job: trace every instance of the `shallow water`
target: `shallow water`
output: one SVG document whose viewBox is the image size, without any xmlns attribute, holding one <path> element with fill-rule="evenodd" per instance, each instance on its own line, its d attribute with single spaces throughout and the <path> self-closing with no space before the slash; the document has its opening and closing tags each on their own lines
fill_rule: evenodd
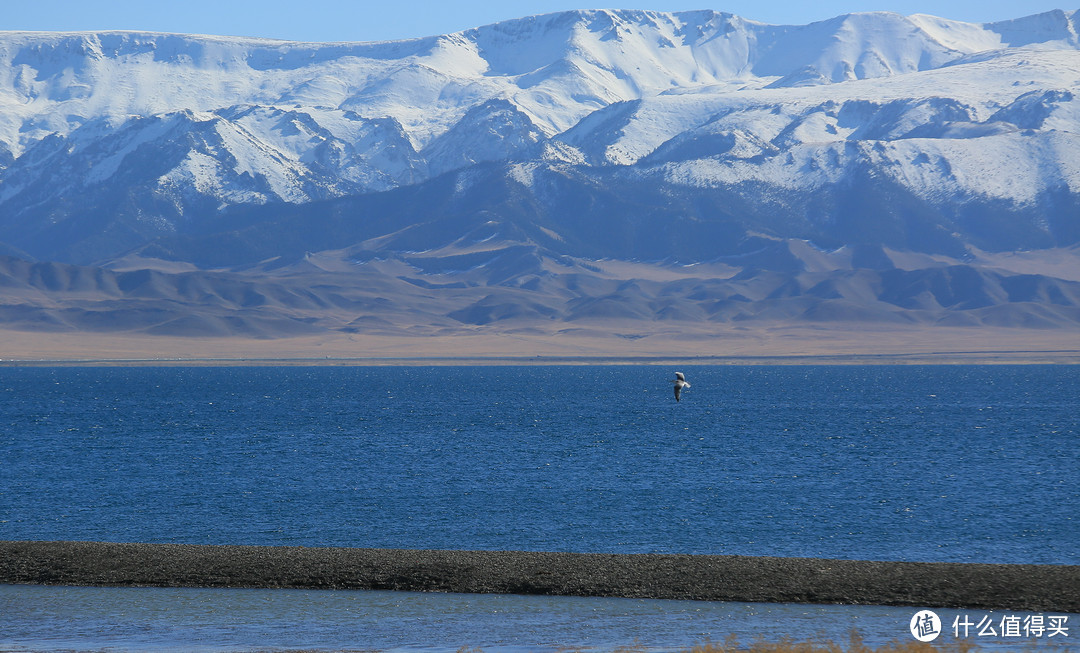
<svg viewBox="0 0 1080 653">
<path fill-rule="evenodd" d="M 733 635 L 740 642 L 827 639 L 846 644 L 853 630 L 868 644 L 912 641 L 908 625 L 916 609 L 867 606 L 829 606 L 585 598 L 344 591 L 41 587 L 0 585 L 0 650 L 61 651 L 66 650 L 233 652 L 255 650 L 394 650 L 456 651 L 465 646 L 490 651 L 554 651 L 571 648 L 605 651 L 635 645 L 651 650 L 684 650 L 706 641 L 721 642 Z M 946 628 L 939 641 L 956 641 L 950 626 L 957 615 L 976 622 L 985 616 L 997 624 L 1006 615 L 1021 619 L 1030 613 L 937 610 Z M 989 649 L 1061 642 L 1065 638 L 980 636 L 972 630 L 967 640 Z M 1080 615 L 1070 615 L 1071 628 L 1078 628 Z"/>
</svg>

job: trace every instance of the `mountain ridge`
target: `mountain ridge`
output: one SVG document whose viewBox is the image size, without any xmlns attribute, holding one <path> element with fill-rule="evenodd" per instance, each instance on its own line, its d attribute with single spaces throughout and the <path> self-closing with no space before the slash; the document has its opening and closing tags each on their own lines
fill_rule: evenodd
<svg viewBox="0 0 1080 653">
<path fill-rule="evenodd" d="M 0 57 L 10 68 L 4 85 L 15 99 L 49 99 L 48 90 L 56 92 L 59 100 L 81 108 L 71 118 L 162 113 L 183 109 L 206 110 L 238 104 L 221 97 L 251 88 L 234 74 L 259 78 L 258 72 L 269 74 L 267 88 L 249 90 L 253 103 L 349 107 L 348 103 L 364 100 L 363 108 L 373 116 L 386 107 L 378 86 L 406 89 L 425 71 L 459 77 L 502 78 L 509 85 L 488 90 L 486 97 L 467 92 L 452 99 L 473 106 L 509 90 L 529 90 L 552 79 L 537 73 L 560 63 L 593 68 L 592 75 L 621 71 L 638 91 L 620 94 L 618 100 L 644 97 L 664 90 L 750 77 L 779 78 L 817 65 L 853 71 L 864 54 L 895 61 L 895 66 L 874 70 L 867 67 L 864 78 L 945 65 L 934 58 L 951 52 L 950 60 L 1011 45 L 1002 38 L 1010 33 L 1020 46 L 1040 43 L 1048 47 L 1077 48 L 1077 12 L 1056 11 L 1016 20 L 980 25 L 935 19 L 933 34 L 927 31 L 928 16 L 906 17 L 890 13 L 850 14 L 804 26 L 770 26 L 712 10 L 668 13 L 637 10 L 580 10 L 523 18 L 449 34 L 404 41 L 319 44 L 248 38 L 130 32 L 0 32 Z M 845 23 L 875 19 L 892 30 L 918 35 L 918 57 L 893 43 L 887 48 L 861 42 L 869 37 Z M 570 28 L 557 36 L 562 49 L 533 35 L 554 27 Z M 627 73 L 643 64 L 665 64 L 659 81 L 644 73 Z M 101 66 L 109 61 L 141 67 L 140 80 L 123 73 L 123 65 L 112 69 Z M 349 71 L 356 97 L 334 85 L 346 84 L 347 78 L 334 74 L 333 67 Z M 669 37 L 692 32 L 697 38 L 678 49 Z M 9 125 L 0 139 L 21 154 Z M 522 53 L 535 50 L 547 55 L 521 64 Z M 613 35 L 620 48 L 600 48 L 603 37 Z M 106 98 L 92 92 L 98 80 L 112 92 Z M 461 91 L 450 77 L 440 92 Z M 682 54 L 659 60 L 654 56 L 663 49 Z M 135 82 L 152 87 L 157 98 L 141 92 Z M 192 88 L 178 87 L 174 79 L 201 83 Z M 942 44 L 941 33 L 963 33 Z M 546 118 L 537 123 L 550 125 L 567 119 Z M 40 132 L 30 130 L 22 139 L 35 140 Z M 400 81 L 387 78 L 387 71 L 407 77 Z M 164 78 L 153 74 L 163 68 L 174 74 Z M 412 84 L 414 101 L 424 87 Z M 805 36 L 795 47 L 790 44 L 793 35 Z M 606 92 L 628 86 L 608 83 Z M 497 49 L 499 36 L 511 45 Z M 320 104 L 302 102 L 313 94 Z M 416 143 L 422 146 L 428 140 L 420 134 Z M 512 98 L 524 107 L 523 94 Z M 758 73 L 749 69 L 757 64 L 765 67 Z M 779 55 L 775 41 L 785 42 Z M 394 107 L 405 116 L 408 107 Z M 462 109 L 448 113 L 460 118 Z"/>
<path fill-rule="evenodd" d="M 850 14 L 803 26 L 767 25 L 716 11 L 582 10 L 542 15 L 407 41 L 316 44 L 257 39 L 130 32 L 0 33 L 0 255 L 9 256 L 0 327 L 192 335 L 268 338 L 327 333 L 464 333 L 474 329 L 558 331 L 565 326 L 615 318 L 662 331 L 674 320 L 699 325 L 868 323 L 904 326 L 960 325 L 1073 330 L 1080 328 L 1073 264 L 1080 236 L 1080 11 L 1057 11 L 984 25 L 882 12 Z M 75 290 L 34 281 L 56 264 L 83 281 Z M 996 268 L 1006 253 L 1030 262 L 1023 271 Z M 721 275 L 688 282 L 687 265 Z M 151 284 L 132 283 L 134 264 Z"/>
</svg>

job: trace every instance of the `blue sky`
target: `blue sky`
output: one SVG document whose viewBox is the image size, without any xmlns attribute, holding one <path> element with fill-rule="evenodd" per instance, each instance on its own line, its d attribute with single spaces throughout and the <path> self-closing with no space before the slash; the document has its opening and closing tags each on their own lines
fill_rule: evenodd
<svg viewBox="0 0 1080 653">
<path fill-rule="evenodd" d="M 991 22 L 1056 9 L 1077 9 L 1051 0 L 880 0 L 874 3 L 845 0 L 723 0 L 667 0 L 608 2 L 541 0 L 352 0 L 6 0 L 0 14 L 0 30 L 34 30 L 53 31 L 118 29 L 249 36 L 316 41 L 363 41 L 407 38 L 452 32 L 511 18 L 570 9 L 599 8 L 643 8 L 670 11 L 710 8 L 773 24 L 803 24 L 850 12 L 884 10 L 904 14 L 923 13 L 972 22 Z"/>
</svg>

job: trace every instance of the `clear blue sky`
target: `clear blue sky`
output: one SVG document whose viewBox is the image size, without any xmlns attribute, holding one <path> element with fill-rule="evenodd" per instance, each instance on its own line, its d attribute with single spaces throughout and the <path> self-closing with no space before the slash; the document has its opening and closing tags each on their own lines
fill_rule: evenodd
<svg viewBox="0 0 1080 653">
<path fill-rule="evenodd" d="M 1080 8 L 1049 0 L 880 0 L 871 3 L 848 0 L 667 0 L 608 2 L 541 0 L 182 0 L 4 0 L 0 13 L 0 30 L 32 30 L 55 31 L 111 29 L 250 36 L 313 41 L 364 41 L 409 38 L 457 31 L 510 18 L 573 9 L 598 8 L 633 8 L 672 11 L 713 8 L 771 24 L 803 24 L 851 12 L 883 10 L 904 14 L 925 13 L 968 22 L 992 22 L 1059 8 L 1069 10 Z"/>
</svg>

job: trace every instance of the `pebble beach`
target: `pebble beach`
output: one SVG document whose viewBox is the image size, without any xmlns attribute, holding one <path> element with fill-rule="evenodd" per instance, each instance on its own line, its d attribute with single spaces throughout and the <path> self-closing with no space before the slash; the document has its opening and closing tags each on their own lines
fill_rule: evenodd
<svg viewBox="0 0 1080 653">
<path fill-rule="evenodd" d="M 82 542 L 1 541 L 0 546 L 0 583 L 14 584 L 242 588 L 347 589 L 729 601 L 945 607 L 1080 612 L 1080 566 L 901 562 L 709 555 L 635 554 L 593 554 L 515 551 L 475 551 Z"/>
</svg>

